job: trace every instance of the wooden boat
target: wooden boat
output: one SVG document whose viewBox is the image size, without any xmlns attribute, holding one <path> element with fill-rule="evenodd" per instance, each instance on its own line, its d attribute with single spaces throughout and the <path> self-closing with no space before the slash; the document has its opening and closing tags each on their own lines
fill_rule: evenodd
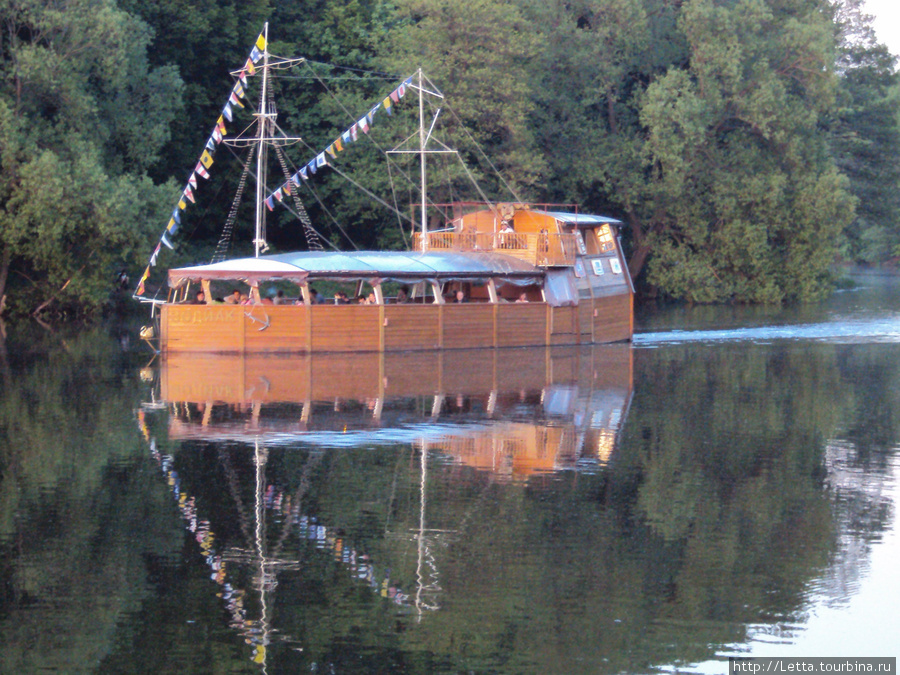
<svg viewBox="0 0 900 675">
<path fill-rule="evenodd" d="M 429 151 L 425 131 L 418 134 L 421 175 L 421 231 L 413 237 L 412 251 L 306 251 L 263 256 L 265 204 L 272 206 L 273 196 L 266 198 L 264 148 L 272 139 L 265 122 L 273 117 L 264 94 L 260 97 L 257 163 L 256 256 L 169 270 L 169 300 L 159 304 L 159 350 L 165 353 L 190 352 L 244 353 L 379 352 L 467 348 L 572 345 L 629 341 L 633 331 L 633 289 L 616 230 L 621 223 L 613 218 L 579 213 L 576 208 L 513 202 L 427 204 L 425 158 Z M 339 304 L 337 298 L 324 302 L 315 289 L 337 284 L 347 287 L 351 298 L 367 296 L 367 303 Z M 410 77 L 405 84 L 419 96 L 420 126 L 424 129 L 423 96 L 432 92 L 420 70 L 416 82 Z M 264 92 L 270 67 L 279 63 L 270 59 L 262 36 L 260 66 Z M 249 304 L 217 302 L 243 290 Z M 441 218 L 442 228 L 429 231 L 429 223 Z M 198 289 L 204 292 L 202 303 L 195 303 Z M 278 305 L 269 297 L 278 291 Z M 297 193 L 288 182 L 284 191 Z"/>
</svg>

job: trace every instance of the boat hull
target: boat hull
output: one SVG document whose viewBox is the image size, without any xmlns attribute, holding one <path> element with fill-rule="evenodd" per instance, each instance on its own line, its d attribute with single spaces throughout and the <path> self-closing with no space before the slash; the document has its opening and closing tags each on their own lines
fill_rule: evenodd
<svg viewBox="0 0 900 675">
<path fill-rule="evenodd" d="M 630 292 L 584 300 L 577 306 L 553 307 L 545 303 L 496 303 L 368 305 L 298 305 L 280 306 L 189 305 L 169 304 L 162 306 L 160 316 L 160 351 L 167 353 L 187 352 L 210 353 L 287 353 L 376 352 L 495 347 L 523 347 L 609 343 L 630 340 L 633 332 L 633 301 Z"/>
</svg>

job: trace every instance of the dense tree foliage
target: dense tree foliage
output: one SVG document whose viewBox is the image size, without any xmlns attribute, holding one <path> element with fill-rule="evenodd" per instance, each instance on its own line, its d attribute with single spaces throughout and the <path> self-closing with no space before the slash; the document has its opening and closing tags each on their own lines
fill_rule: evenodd
<svg viewBox="0 0 900 675">
<path fill-rule="evenodd" d="M 145 175 L 160 145 L 168 138 L 168 127 L 178 110 L 181 82 L 173 66 L 151 68 L 145 53 L 151 32 L 143 22 L 119 10 L 111 0 L 61 0 L 55 1 L 11 0 L 0 7 L 3 28 L 0 49 L 3 77 L 0 90 L 0 293 L 13 309 L 32 310 L 51 306 L 56 311 L 97 309 L 106 299 L 119 266 L 133 265 L 143 256 L 149 235 L 165 206 L 166 188 L 152 183 Z"/>
<path fill-rule="evenodd" d="M 839 168 L 849 178 L 852 191 L 858 199 L 855 218 L 845 231 L 844 255 L 851 260 L 873 263 L 882 262 L 900 252 L 900 167 L 897 161 L 900 150 L 900 99 L 896 96 L 900 82 L 896 67 L 896 59 L 875 39 L 867 18 L 862 12 L 860 0 L 845 0 L 836 13 L 836 26 L 839 31 L 838 69 L 841 75 L 837 103 L 831 123 L 832 144 Z"/>
<path fill-rule="evenodd" d="M 263 21 L 270 20 L 270 49 L 281 56 L 304 56 L 309 60 L 278 86 L 280 128 L 304 138 L 285 161 L 293 172 L 420 66 L 444 94 L 440 132 L 452 139 L 488 198 L 561 202 L 623 218 L 631 272 L 648 291 L 696 302 L 777 302 L 818 298 L 829 290 L 835 257 L 884 262 L 900 247 L 900 171 L 893 160 L 900 142 L 895 61 L 874 39 L 858 0 L 685 0 L 559 0 L 500 3 L 484 0 L 331 0 L 216 2 L 190 8 L 169 0 L 54 0 L 10 0 L 2 4 L 0 120 L 0 218 L 0 294 L 13 309 L 97 307 L 118 264 L 138 273 L 140 253 L 148 255 L 195 161 L 228 93 L 229 73 L 240 67 Z M 411 223 L 346 184 L 347 176 L 408 215 L 407 203 L 418 203 L 411 161 L 355 149 L 342 155 L 336 171 L 320 173 L 302 195 L 317 228 L 334 246 L 404 246 Z M 231 204 L 226 187 L 241 171 L 217 170 L 177 243 L 178 255 L 195 257 L 215 242 Z M 476 198 L 464 170 L 446 160 L 435 173 L 434 202 Z M 376 124 L 365 143 L 386 150 L 410 136 L 417 118 L 410 105 L 387 124 Z M 271 213 L 268 236 L 276 248 L 304 247 L 302 231 L 288 210 Z M 251 218 L 246 204 L 238 214 L 238 237 Z M 270 172 L 279 177 L 284 169 L 273 154 Z M 253 123 L 248 111 L 241 111 L 240 128 Z"/>
</svg>

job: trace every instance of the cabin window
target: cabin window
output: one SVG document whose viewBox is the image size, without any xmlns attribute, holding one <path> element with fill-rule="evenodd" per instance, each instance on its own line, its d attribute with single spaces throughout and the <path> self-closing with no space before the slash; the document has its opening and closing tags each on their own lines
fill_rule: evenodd
<svg viewBox="0 0 900 675">
<path fill-rule="evenodd" d="M 582 255 L 586 255 L 587 251 L 584 238 L 581 231 L 576 231 L 575 234 L 576 241 L 579 253 Z"/>
<path fill-rule="evenodd" d="M 607 252 L 615 250 L 615 242 L 611 228 L 608 223 L 596 228 L 596 234 L 601 252 Z"/>
<path fill-rule="evenodd" d="M 603 263 L 603 259 L 591 259 L 592 268 L 594 275 L 598 276 L 602 276 L 604 274 Z"/>
<path fill-rule="evenodd" d="M 576 260 L 574 264 L 573 269 L 574 273 L 577 278 L 582 278 L 585 276 L 585 272 L 583 264 L 581 260 Z"/>
<path fill-rule="evenodd" d="M 586 255 L 598 255 L 602 252 L 596 232 L 592 229 L 583 230 L 583 235 L 586 246 Z"/>
<path fill-rule="evenodd" d="M 614 274 L 621 274 L 622 272 L 620 261 L 616 258 L 610 258 L 610 266 Z"/>
</svg>

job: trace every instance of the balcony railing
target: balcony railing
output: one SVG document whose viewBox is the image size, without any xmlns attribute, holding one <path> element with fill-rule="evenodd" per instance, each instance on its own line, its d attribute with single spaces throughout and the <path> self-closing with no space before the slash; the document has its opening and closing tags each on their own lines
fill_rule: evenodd
<svg viewBox="0 0 900 675">
<path fill-rule="evenodd" d="M 495 252 L 516 257 L 537 266 L 570 266 L 574 264 L 577 247 L 577 240 L 575 234 L 525 233 L 464 233 L 448 231 L 427 233 L 427 251 L 480 252 Z M 422 251 L 422 233 L 415 233 L 413 239 L 413 250 Z"/>
</svg>

